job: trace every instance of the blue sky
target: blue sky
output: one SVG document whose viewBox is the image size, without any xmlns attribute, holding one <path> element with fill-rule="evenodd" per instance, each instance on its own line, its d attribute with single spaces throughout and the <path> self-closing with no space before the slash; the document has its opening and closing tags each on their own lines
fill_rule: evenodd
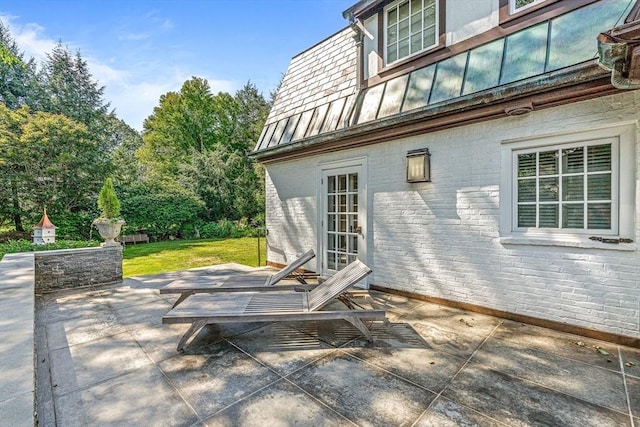
<svg viewBox="0 0 640 427">
<path fill-rule="evenodd" d="M 0 18 L 26 56 L 42 60 L 57 42 L 61 41 L 73 52 L 79 50 L 88 64 L 93 77 L 106 87 L 105 97 L 120 118 L 136 129 L 141 130 L 143 121 L 158 103 L 159 96 L 167 92 L 179 90 L 183 82 L 194 76 L 206 78 L 215 93 L 222 91 L 233 93 L 251 79 L 265 96 L 276 86 L 293 56 L 345 27 L 348 22 L 342 18 L 342 11 L 355 4 L 357 0 L 39 0 L 1 0 L 0 5 Z"/>
</svg>

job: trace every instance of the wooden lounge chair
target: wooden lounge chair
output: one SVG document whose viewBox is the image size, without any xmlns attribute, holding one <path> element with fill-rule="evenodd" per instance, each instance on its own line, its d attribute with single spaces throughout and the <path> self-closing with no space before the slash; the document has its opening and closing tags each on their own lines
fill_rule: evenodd
<svg viewBox="0 0 640 427">
<path fill-rule="evenodd" d="M 172 282 L 166 286 L 160 289 L 160 294 L 181 294 L 172 307 L 174 308 L 185 300 L 189 296 L 199 293 L 244 292 L 258 290 L 267 286 L 272 286 L 288 276 L 292 276 L 305 285 L 305 275 L 301 275 L 296 271 L 307 262 L 315 257 L 314 251 L 309 249 L 293 261 L 277 272 L 273 274 L 269 274 L 264 271 L 257 271 L 228 276 L 218 277 L 214 276 L 210 277 L 205 281 L 197 281 L 180 279 Z M 293 290 L 293 285 L 291 285 L 287 290 Z"/>
<path fill-rule="evenodd" d="M 370 331 L 361 320 L 386 320 L 385 310 L 368 309 L 352 310 L 348 309 L 320 311 L 321 309 L 371 273 L 370 268 L 357 260 L 309 292 L 278 291 L 279 286 L 262 288 L 261 292 L 251 292 L 231 293 L 223 295 L 195 295 L 184 303 L 168 312 L 162 319 L 163 324 L 190 323 L 191 327 L 187 330 L 178 343 L 177 350 L 181 351 L 189 339 L 207 324 L 214 323 L 262 322 L 285 321 L 300 321 L 345 320 L 358 328 L 371 342 L 373 339 Z"/>
</svg>

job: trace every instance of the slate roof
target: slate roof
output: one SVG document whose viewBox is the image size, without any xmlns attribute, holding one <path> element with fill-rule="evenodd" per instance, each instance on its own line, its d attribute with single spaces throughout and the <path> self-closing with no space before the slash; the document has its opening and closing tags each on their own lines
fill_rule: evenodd
<svg viewBox="0 0 640 427">
<path fill-rule="evenodd" d="M 285 75 L 255 151 L 282 144 L 286 144 L 307 137 L 342 128 L 344 124 L 344 119 L 350 111 L 356 90 L 356 51 L 353 30 L 348 27 L 328 38 L 293 58 Z"/>
</svg>

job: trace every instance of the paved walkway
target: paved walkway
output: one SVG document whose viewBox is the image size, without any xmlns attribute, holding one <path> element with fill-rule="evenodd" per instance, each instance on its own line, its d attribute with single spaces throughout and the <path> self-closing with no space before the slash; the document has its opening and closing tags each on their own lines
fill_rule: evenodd
<svg viewBox="0 0 640 427">
<path fill-rule="evenodd" d="M 204 269 L 127 279 L 122 285 L 99 289 L 65 291 L 36 298 L 37 390 L 40 426 L 124 425 L 131 426 L 286 426 L 291 425 L 436 426 L 640 426 L 640 350 L 625 347 L 386 294 L 372 293 L 376 300 L 388 307 L 391 323 L 373 325 L 376 344 L 369 344 L 347 322 L 271 324 L 208 325 L 181 354 L 174 349 L 186 325 L 161 325 L 161 316 L 168 311 L 176 297 L 159 294 L 158 289 L 178 277 L 198 277 L 215 269 Z M 239 266 L 221 266 L 231 271 Z"/>
</svg>

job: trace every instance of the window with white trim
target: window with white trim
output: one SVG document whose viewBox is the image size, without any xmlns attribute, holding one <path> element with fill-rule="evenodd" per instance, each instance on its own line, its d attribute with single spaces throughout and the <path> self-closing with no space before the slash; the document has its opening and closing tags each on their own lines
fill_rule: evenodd
<svg viewBox="0 0 640 427">
<path fill-rule="evenodd" d="M 514 207 L 514 230 L 523 231 L 534 229 L 541 229 L 591 233 L 617 233 L 617 197 L 618 145 L 617 138 L 602 139 L 533 149 L 514 150 Z"/>
<path fill-rule="evenodd" d="M 438 9 L 437 0 L 401 0 L 385 7 L 385 64 L 390 64 L 436 46 L 438 42 Z"/>
<path fill-rule="evenodd" d="M 510 8 L 510 13 L 517 13 L 528 8 L 547 0 L 509 0 Z"/>
<path fill-rule="evenodd" d="M 505 140 L 501 141 L 500 226 L 500 240 L 503 244 L 526 245 L 567 246 L 624 250 L 635 250 L 635 245 L 606 245 L 601 239 L 633 239 L 636 234 L 635 216 L 636 196 L 636 141 L 637 121 L 630 121 L 604 125 L 582 130 L 576 129 L 550 134 Z"/>
</svg>

